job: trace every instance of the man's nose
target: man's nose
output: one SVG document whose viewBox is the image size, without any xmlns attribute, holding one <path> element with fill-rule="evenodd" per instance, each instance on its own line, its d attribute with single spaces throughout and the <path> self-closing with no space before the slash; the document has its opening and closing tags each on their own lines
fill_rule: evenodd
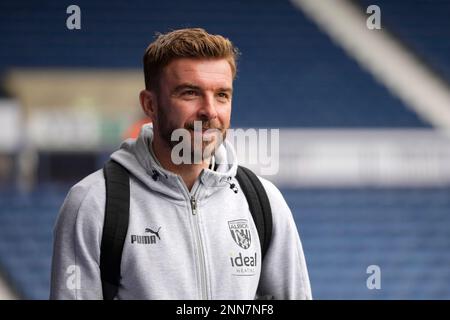
<svg viewBox="0 0 450 320">
<path fill-rule="evenodd" d="M 204 99 L 202 99 L 202 104 L 200 109 L 199 110 L 199 115 L 201 118 L 208 119 L 208 120 L 217 118 L 216 102 L 213 95 L 205 95 Z"/>
</svg>

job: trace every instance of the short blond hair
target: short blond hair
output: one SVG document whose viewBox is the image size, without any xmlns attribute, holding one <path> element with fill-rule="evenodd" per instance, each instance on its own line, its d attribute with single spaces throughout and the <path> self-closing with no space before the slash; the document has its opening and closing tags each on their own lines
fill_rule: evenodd
<svg viewBox="0 0 450 320">
<path fill-rule="evenodd" d="M 225 59 L 229 62 L 234 80 L 237 72 L 237 59 L 239 55 L 238 49 L 234 46 L 230 40 L 220 35 L 214 35 L 210 34 L 201 28 L 188 28 L 171 31 L 165 34 L 158 34 L 157 38 L 147 47 L 143 58 L 145 85 L 147 90 L 157 88 L 160 74 L 164 67 L 168 65 L 173 60 L 179 58 L 200 58 Z"/>
</svg>

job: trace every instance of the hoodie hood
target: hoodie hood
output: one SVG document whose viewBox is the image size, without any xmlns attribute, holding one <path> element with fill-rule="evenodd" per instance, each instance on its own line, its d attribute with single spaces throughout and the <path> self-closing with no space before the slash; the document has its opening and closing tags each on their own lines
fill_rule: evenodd
<svg viewBox="0 0 450 320">
<path fill-rule="evenodd" d="M 121 144 L 120 149 L 112 154 L 111 158 L 119 163 L 123 166 L 138 180 L 149 188 L 175 200 L 185 200 L 182 190 L 189 192 L 181 176 L 165 169 L 161 166 L 152 149 L 152 142 L 154 133 L 152 124 L 144 124 L 137 139 L 128 139 Z M 202 170 L 192 190 L 195 190 L 197 184 L 203 184 L 209 191 L 209 195 L 223 187 L 229 187 L 231 179 L 235 177 L 237 169 L 237 158 L 233 147 L 226 139 L 219 147 L 214 155 L 216 166 L 215 170 L 207 169 Z"/>
</svg>

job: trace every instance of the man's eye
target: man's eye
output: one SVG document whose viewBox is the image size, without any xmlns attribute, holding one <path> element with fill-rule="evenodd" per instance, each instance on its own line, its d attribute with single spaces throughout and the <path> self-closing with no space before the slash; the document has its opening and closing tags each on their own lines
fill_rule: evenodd
<svg viewBox="0 0 450 320">
<path fill-rule="evenodd" d="M 222 93 L 218 93 L 218 95 L 220 98 L 227 99 L 229 98 L 229 95 L 227 93 L 221 92 Z"/>
<path fill-rule="evenodd" d="M 183 95 L 188 96 L 193 96 L 197 95 L 197 92 L 194 90 L 186 90 L 188 91 L 184 91 L 183 94 Z"/>
</svg>

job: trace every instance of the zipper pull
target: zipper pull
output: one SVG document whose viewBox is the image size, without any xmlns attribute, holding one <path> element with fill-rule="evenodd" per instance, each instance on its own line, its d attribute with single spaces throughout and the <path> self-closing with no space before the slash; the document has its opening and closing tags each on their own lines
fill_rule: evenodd
<svg viewBox="0 0 450 320">
<path fill-rule="evenodd" d="M 192 214 L 195 215 L 197 214 L 197 206 L 195 198 L 192 195 L 190 202 L 191 200 Z"/>
</svg>

